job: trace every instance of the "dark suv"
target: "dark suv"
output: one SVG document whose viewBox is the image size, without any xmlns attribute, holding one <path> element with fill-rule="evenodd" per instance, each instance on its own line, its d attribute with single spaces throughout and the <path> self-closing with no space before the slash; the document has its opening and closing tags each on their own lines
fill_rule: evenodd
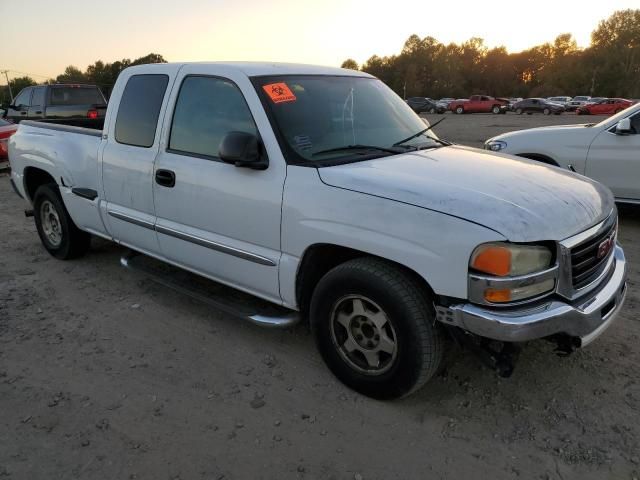
<svg viewBox="0 0 640 480">
<path fill-rule="evenodd" d="M 68 84 L 51 84 L 24 88 L 15 98 L 4 115 L 7 119 L 15 123 L 25 120 L 36 120 L 102 129 L 107 103 L 100 89 L 96 85 Z"/>
<path fill-rule="evenodd" d="M 434 100 L 426 97 L 411 97 L 406 100 L 406 103 L 417 113 L 427 112 L 428 113 L 436 113 L 443 114 L 447 109 L 443 105 L 439 104 Z"/>
</svg>

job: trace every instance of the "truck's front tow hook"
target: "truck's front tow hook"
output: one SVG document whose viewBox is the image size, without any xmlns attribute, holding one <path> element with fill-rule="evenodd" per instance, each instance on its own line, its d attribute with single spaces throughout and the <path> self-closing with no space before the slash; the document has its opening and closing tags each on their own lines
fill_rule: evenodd
<svg viewBox="0 0 640 480">
<path fill-rule="evenodd" d="M 512 343 L 495 341 L 473 335 L 462 331 L 456 328 L 452 328 L 451 331 L 453 337 L 461 347 L 466 347 L 472 352 L 488 367 L 496 371 L 501 378 L 509 378 L 513 373 L 521 348 L 518 344 Z"/>
</svg>

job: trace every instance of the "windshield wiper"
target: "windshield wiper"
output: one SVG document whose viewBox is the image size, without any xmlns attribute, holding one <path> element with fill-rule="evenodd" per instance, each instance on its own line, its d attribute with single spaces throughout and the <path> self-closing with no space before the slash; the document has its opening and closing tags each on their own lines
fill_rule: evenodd
<svg viewBox="0 0 640 480">
<path fill-rule="evenodd" d="M 436 126 L 440 123 L 446 119 L 442 118 L 424 129 L 406 138 L 397 142 L 392 145 L 394 147 L 400 146 L 408 141 L 409 141 L 424 134 Z M 446 146 L 451 145 L 451 143 L 432 137 L 427 135 L 428 138 L 442 145 Z"/>
<path fill-rule="evenodd" d="M 355 145 L 348 145 L 319 151 L 312 154 L 312 156 L 316 156 L 322 154 L 344 151 L 357 150 L 373 150 L 388 153 L 394 154 L 403 153 L 396 149 L 389 148 L 371 145 L 363 145 L 357 144 Z"/>
</svg>

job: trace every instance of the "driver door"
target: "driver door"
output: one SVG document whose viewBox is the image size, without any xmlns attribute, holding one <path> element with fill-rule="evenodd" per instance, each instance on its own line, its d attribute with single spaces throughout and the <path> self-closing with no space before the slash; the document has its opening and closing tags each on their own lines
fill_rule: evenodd
<svg viewBox="0 0 640 480">
<path fill-rule="evenodd" d="M 632 130 L 631 134 L 621 135 L 615 133 L 615 125 L 600 132 L 593 141 L 588 151 L 585 175 L 602 183 L 611 189 L 617 199 L 640 200 L 640 163 L 640 112 L 630 117 Z"/>
<path fill-rule="evenodd" d="M 170 103 L 172 109 L 167 113 L 162 148 L 156 160 L 153 186 L 158 241 L 164 257 L 170 261 L 205 276 L 280 304 L 278 269 L 280 261 L 280 230 L 282 195 L 287 167 L 278 149 L 272 148 L 277 144 L 255 91 L 248 78 L 231 69 L 216 66 L 207 69 L 195 64 L 181 69 Z M 221 161 L 217 154 L 223 137 L 231 131 L 251 133 L 259 137 L 265 145 L 269 163 L 267 170 L 243 168 Z M 169 184 L 159 175 L 172 176 Z"/>
<path fill-rule="evenodd" d="M 27 87 L 22 90 L 14 100 L 11 105 L 16 108 L 8 107 L 6 117 L 15 123 L 19 123 L 22 119 L 23 120 L 27 119 L 28 115 L 28 110 L 30 106 L 33 87 Z"/>
</svg>

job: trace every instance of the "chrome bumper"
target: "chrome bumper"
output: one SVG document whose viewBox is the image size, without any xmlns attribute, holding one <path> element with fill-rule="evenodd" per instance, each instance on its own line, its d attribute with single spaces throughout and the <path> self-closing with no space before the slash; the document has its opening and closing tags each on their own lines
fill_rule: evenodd
<svg viewBox="0 0 640 480">
<path fill-rule="evenodd" d="M 613 269 L 608 278 L 600 287 L 575 303 L 567 303 L 558 299 L 549 300 L 534 306 L 509 308 L 504 310 L 469 304 L 461 304 L 448 307 L 436 307 L 437 319 L 445 324 L 456 326 L 482 337 L 509 342 L 523 342 L 563 333 L 580 339 L 580 346 L 586 346 L 599 336 L 614 321 L 624 302 L 626 291 L 626 261 L 622 248 L 616 245 L 614 255 L 615 261 Z"/>
</svg>

